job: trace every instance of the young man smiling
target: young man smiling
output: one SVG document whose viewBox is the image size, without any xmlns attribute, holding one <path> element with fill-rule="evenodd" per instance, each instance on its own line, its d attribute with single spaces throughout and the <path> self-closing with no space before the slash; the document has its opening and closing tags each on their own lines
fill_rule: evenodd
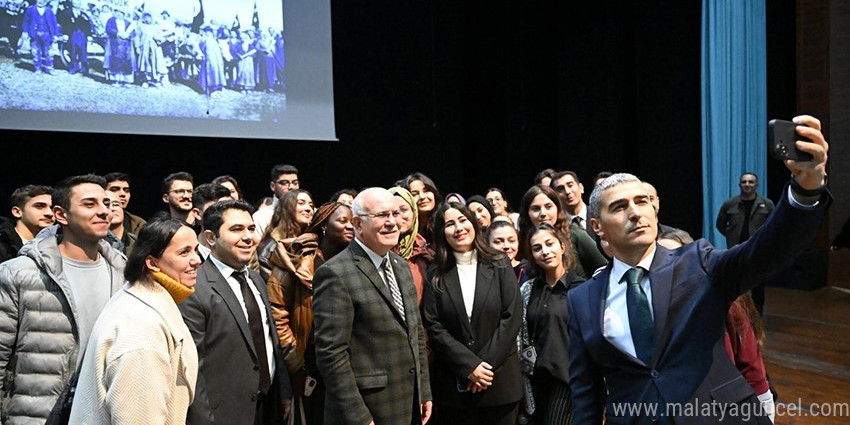
<svg viewBox="0 0 850 425">
<path fill-rule="evenodd" d="M 188 411 L 187 424 L 266 425 L 283 425 L 288 414 L 292 393 L 289 378 L 281 356 L 280 345 L 271 311 L 265 284 L 259 274 L 247 267 L 260 241 L 252 218 L 253 208 L 244 201 L 226 200 L 209 205 L 203 213 L 203 237 L 212 252 L 198 271 L 195 293 L 178 306 L 192 335 L 198 351 L 199 367 L 195 399 Z"/>
<path fill-rule="evenodd" d="M 0 229 L 0 263 L 18 255 L 18 252 L 24 244 L 35 238 L 39 231 L 54 224 L 54 220 L 52 208 L 51 187 L 38 185 L 27 185 L 15 190 L 12 195 L 10 201 L 12 205 L 11 212 L 16 221 L 6 223 L 5 218 Z"/>
<path fill-rule="evenodd" d="M 132 180 L 128 174 L 120 172 L 112 172 L 103 176 L 107 182 L 107 191 L 114 193 L 118 196 L 121 206 L 124 211 L 124 228 L 129 232 L 137 235 L 146 222 L 144 219 L 131 213 L 127 210 L 131 196 L 131 188 Z"/>
<path fill-rule="evenodd" d="M 124 257 L 102 240 L 108 233 L 111 215 L 103 178 L 95 175 L 72 176 L 57 184 L 52 191 L 53 211 L 57 224 L 39 233 L 31 243 L 24 246 L 19 256 L 0 265 L 0 395 L 6 402 L 0 415 L 9 423 L 44 423 L 47 419 L 76 370 L 96 319 L 108 300 L 123 284 Z"/>
<path fill-rule="evenodd" d="M 169 175 L 163 179 L 161 189 L 163 202 L 168 205 L 170 217 L 182 220 L 199 230 L 195 224 L 195 217 L 192 213 L 193 205 L 192 201 L 193 193 L 193 177 L 188 172 L 178 172 Z"/>
</svg>

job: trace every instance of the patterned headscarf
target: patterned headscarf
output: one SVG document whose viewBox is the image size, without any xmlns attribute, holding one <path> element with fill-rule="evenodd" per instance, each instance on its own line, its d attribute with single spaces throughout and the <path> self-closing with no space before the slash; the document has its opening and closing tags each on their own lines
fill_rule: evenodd
<svg viewBox="0 0 850 425">
<path fill-rule="evenodd" d="M 411 207 L 413 223 L 410 230 L 407 233 L 400 235 L 397 247 L 397 253 L 405 259 L 409 259 L 413 252 L 419 225 L 418 213 L 418 209 L 412 195 L 407 189 L 400 187 L 393 187 L 388 190 L 394 195 L 401 198 Z"/>
<path fill-rule="evenodd" d="M 321 228 L 338 208 L 344 204 L 335 201 L 333 202 L 329 202 L 322 205 L 315 211 L 313 218 L 304 233 L 313 233 L 318 234 L 321 232 Z"/>
</svg>

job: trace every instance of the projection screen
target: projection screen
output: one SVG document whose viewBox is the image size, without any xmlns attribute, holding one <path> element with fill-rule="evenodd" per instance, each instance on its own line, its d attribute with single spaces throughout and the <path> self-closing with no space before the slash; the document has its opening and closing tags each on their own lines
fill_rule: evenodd
<svg viewBox="0 0 850 425">
<path fill-rule="evenodd" d="M 10 129 L 300 140 L 336 140 L 333 101 L 330 0 L 16 0 L 0 0 L 0 128 Z"/>
</svg>

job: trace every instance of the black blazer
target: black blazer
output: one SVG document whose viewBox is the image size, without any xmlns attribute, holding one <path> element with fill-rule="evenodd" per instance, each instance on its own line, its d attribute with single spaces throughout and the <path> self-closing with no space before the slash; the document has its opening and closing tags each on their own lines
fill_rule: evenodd
<svg viewBox="0 0 850 425">
<path fill-rule="evenodd" d="M 194 401 L 188 411 L 187 424 L 197 425 L 204 424 L 254 425 L 258 397 L 259 371 L 259 361 L 267 361 L 257 357 L 249 327 L 240 303 L 227 282 L 212 261 L 205 261 L 199 269 L 194 294 L 178 306 L 192 335 L 198 351 L 199 368 Z M 285 365 L 281 360 L 281 353 L 274 323 L 269 324 L 276 367 L 269 392 L 263 401 L 264 423 L 283 425 L 282 399 L 291 397 L 291 387 Z M 261 295 L 269 321 L 273 320 L 265 285 L 257 272 L 249 271 L 250 279 Z"/>
<path fill-rule="evenodd" d="M 500 405 L 519 401 L 522 396 L 522 380 L 517 353 L 517 336 L 522 323 L 522 303 L 515 275 L 508 259 L 496 262 L 480 261 L 476 273 L 476 286 L 471 320 L 468 320 L 461 290 L 457 268 L 450 269 L 440 283 L 440 290 L 436 289 L 433 283 L 426 284 L 423 297 L 423 322 L 427 328 L 434 359 L 431 370 L 432 388 L 436 403 L 460 407 L 476 407 Z M 458 392 L 458 383 L 464 388 L 468 376 L 483 360 L 493 366 L 495 374 L 493 384 L 490 388 L 480 393 Z"/>
</svg>

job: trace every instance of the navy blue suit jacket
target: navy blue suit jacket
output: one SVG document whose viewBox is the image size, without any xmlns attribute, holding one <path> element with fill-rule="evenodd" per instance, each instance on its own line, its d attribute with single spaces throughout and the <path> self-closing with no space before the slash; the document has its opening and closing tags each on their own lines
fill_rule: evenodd
<svg viewBox="0 0 850 425">
<path fill-rule="evenodd" d="M 825 193 L 817 208 L 808 210 L 793 208 L 784 196 L 765 225 L 746 242 L 727 250 L 717 250 L 704 238 L 673 251 L 658 246 L 648 274 L 652 287 L 655 334 L 655 352 L 650 366 L 612 345 L 603 335 L 603 318 L 611 265 L 596 276 L 568 293 L 569 322 L 570 382 L 575 405 L 574 424 L 601 424 L 604 406 L 608 424 L 642 424 L 655 422 L 644 412 L 636 415 L 618 411 L 616 403 L 640 403 L 659 406 L 659 414 L 663 414 L 665 403 L 710 402 L 738 404 L 754 400 L 754 392 L 723 351 L 723 325 L 730 305 L 739 295 L 765 280 L 782 264 L 788 264 L 813 240 L 832 198 Z M 681 418 L 680 423 L 716 423 L 719 415 L 715 412 L 708 416 Z M 725 423 L 770 423 L 764 417 L 730 418 L 727 412 Z"/>
</svg>

